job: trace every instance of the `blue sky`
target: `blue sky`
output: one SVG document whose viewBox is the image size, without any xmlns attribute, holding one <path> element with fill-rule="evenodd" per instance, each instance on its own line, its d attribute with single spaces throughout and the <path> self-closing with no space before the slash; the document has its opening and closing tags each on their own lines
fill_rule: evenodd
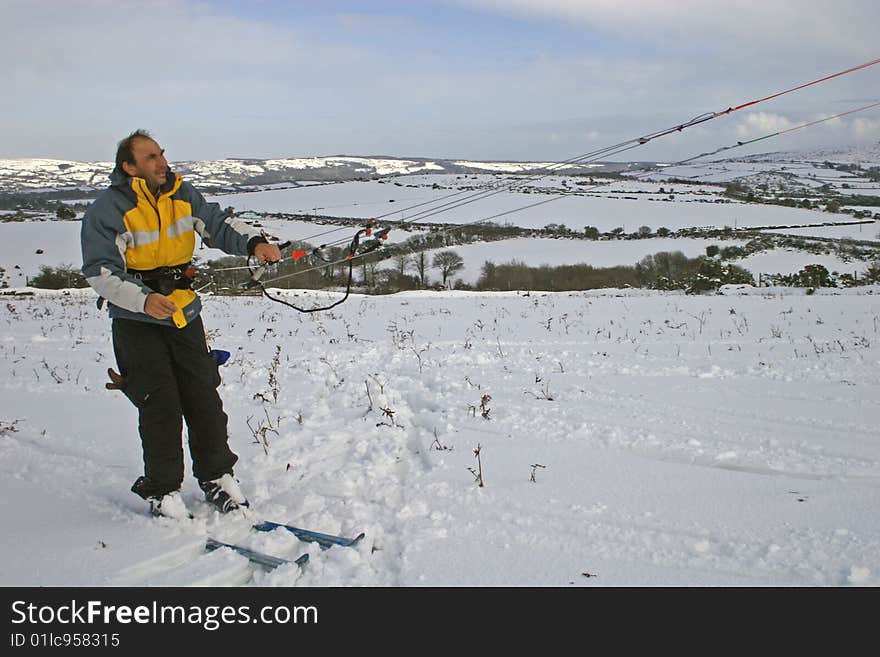
<svg viewBox="0 0 880 657">
<path fill-rule="evenodd" d="M 7 65 L 0 74 L 6 100 L 0 104 L 0 157 L 47 157 L 84 160 L 110 160 L 117 140 L 138 126 L 153 131 L 173 159 L 375 154 L 474 159 L 563 160 L 880 57 L 875 35 L 880 3 L 864 0 L 840 0 L 832 4 L 786 0 L 712 2 L 705 0 L 430 0 L 419 2 L 326 2 L 254 1 L 4 0 L 0 53 Z M 626 156 L 635 159 L 678 159 L 880 100 L 879 65 L 653 143 Z M 781 149 L 868 142 L 880 140 L 880 114 L 876 110 L 763 143 L 762 148 Z"/>
</svg>

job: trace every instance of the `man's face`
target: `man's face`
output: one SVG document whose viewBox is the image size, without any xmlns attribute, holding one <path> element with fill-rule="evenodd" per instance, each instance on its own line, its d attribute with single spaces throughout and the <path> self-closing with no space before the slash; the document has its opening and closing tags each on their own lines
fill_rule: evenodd
<svg viewBox="0 0 880 657">
<path fill-rule="evenodd" d="M 136 164 L 123 163 L 123 170 L 130 176 L 143 178 L 151 190 L 155 190 L 165 183 L 168 170 L 168 163 L 164 156 L 164 150 L 153 139 L 141 138 L 135 140 L 132 145 L 132 152 Z"/>
</svg>

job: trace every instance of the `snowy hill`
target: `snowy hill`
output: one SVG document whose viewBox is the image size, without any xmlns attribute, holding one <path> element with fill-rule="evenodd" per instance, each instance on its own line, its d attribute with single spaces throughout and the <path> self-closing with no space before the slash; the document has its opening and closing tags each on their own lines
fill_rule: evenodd
<svg viewBox="0 0 880 657">
<path fill-rule="evenodd" d="M 880 453 L 877 448 L 880 288 L 841 291 L 771 289 L 706 297 L 632 290 L 563 294 L 416 293 L 352 298 L 329 314 L 302 316 L 262 299 L 208 297 L 204 318 L 212 346 L 233 352 L 221 385 L 233 448 L 241 457 L 235 471 L 253 505 L 252 518 L 221 518 L 201 501 L 195 481 L 188 475 L 182 493 L 197 519 L 184 523 L 149 518 L 145 504 L 127 489 L 142 470 L 135 409 L 120 393 L 104 390 L 106 368 L 113 365 L 108 322 L 89 292 L 4 298 L 4 336 L 0 343 L 0 493 L 7 502 L 0 507 L 0 586 L 114 585 L 399 586 L 592 586 L 645 585 L 880 586 Z M 280 530 L 265 535 L 247 531 L 261 517 L 329 533 L 367 533 L 360 545 L 323 551 Z M 229 550 L 203 551 L 208 536 L 290 559 L 308 552 L 310 564 L 266 571 Z M 475 478 L 479 445 L 484 488 Z M 299 304 L 327 298 L 299 294 Z"/>
<path fill-rule="evenodd" d="M 213 188 L 270 188 L 281 183 L 291 184 L 303 181 L 339 181 L 414 174 L 471 174 L 502 173 L 511 174 L 546 173 L 547 167 L 567 175 L 625 171 L 653 166 L 653 163 L 625 163 L 615 162 L 559 165 L 551 162 L 508 162 L 426 158 L 404 158 L 384 156 L 341 156 L 299 157 L 272 159 L 228 159 L 204 161 L 173 161 L 172 167 L 197 185 Z M 113 162 L 84 162 L 50 159 L 0 159 L 0 192 L 49 189 L 98 188 L 105 187 Z M 874 166 L 880 165 L 880 143 L 864 146 L 796 152 L 775 152 L 741 158 L 730 158 L 731 163 L 763 163 L 762 172 L 770 168 L 776 172 L 789 163 L 811 163 L 818 165 L 826 161 Z"/>
<path fill-rule="evenodd" d="M 768 162 L 812 162 L 817 163 L 826 161 L 845 164 L 860 164 L 867 167 L 874 166 L 880 166 L 880 142 L 871 144 L 841 148 L 811 149 L 800 151 L 785 151 L 768 153 L 740 159 Z"/>
<path fill-rule="evenodd" d="M 331 156 L 276 159 L 229 159 L 206 161 L 189 161 L 171 162 L 172 167 L 196 185 L 211 187 L 266 187 L 281 183 L 294 183 L 298 181 L 331 181 L 361 179 L 412 173 L 484 173 L 489 171 L 525 173 L 553 164 L 544 162 L 485 162 L 413 158 Z M 48 159 L 0 159 L 0 192 L 30 190 L 104 187 L 113 168 L 113 162 L 95 162 L 91 163 Z M 571 173 L 586 172 L 602 168 L 602 165 L 553 165 L 559 169 Z"/>
</svg>

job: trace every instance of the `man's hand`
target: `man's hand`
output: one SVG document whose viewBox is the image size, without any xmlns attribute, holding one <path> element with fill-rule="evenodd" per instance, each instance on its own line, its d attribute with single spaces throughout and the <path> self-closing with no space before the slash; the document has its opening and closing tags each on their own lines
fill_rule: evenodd
<svg viewBox="0 0 880 657">
<path fill-rule="evenodd" d="M 276 245 L 267 243 L 258 243 L 254 249 L 254 256 L 262 262 L 267 262 L 271 263 L 278 262 L 281 258 L 280 248 Z"/>
<path fill-rule="evenodd" d="M 148 295 L 144 309 L 145 313 L 157 319 L 166 319 L 172 317 L 178 310 L 177 306 L 162 294 L 154 292 Z"/>
</svg>

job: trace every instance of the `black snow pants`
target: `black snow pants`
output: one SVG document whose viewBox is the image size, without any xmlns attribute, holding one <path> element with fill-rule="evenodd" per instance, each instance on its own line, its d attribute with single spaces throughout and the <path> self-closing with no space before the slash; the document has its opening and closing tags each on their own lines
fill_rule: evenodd
<svg viewBox="0 0 880 657">
<path fill-rule="evenodd" d="M 182 419 L 186 421 L 190 454 L 192 459 L 194 476 L 201 481 L 215 479 L 231 471 L 238 458 L 228 447 L 227 420 L 217 388 L 221 380 L 216 362 L 208 350 L 202 321 L 200 316 L 182 328 L 132 320 L 114 319 L 112 325 L 113 345 L 117 363 L 124 380 L 123 391 L 139 412 L 139 431 L 143 449 L 144 472 L 147 481 L 142 483 L 138 492 L 142 497 L 162 495 L 180 488 L 184 475 L 184 458 L 182 446 Z"/>
</svg>

